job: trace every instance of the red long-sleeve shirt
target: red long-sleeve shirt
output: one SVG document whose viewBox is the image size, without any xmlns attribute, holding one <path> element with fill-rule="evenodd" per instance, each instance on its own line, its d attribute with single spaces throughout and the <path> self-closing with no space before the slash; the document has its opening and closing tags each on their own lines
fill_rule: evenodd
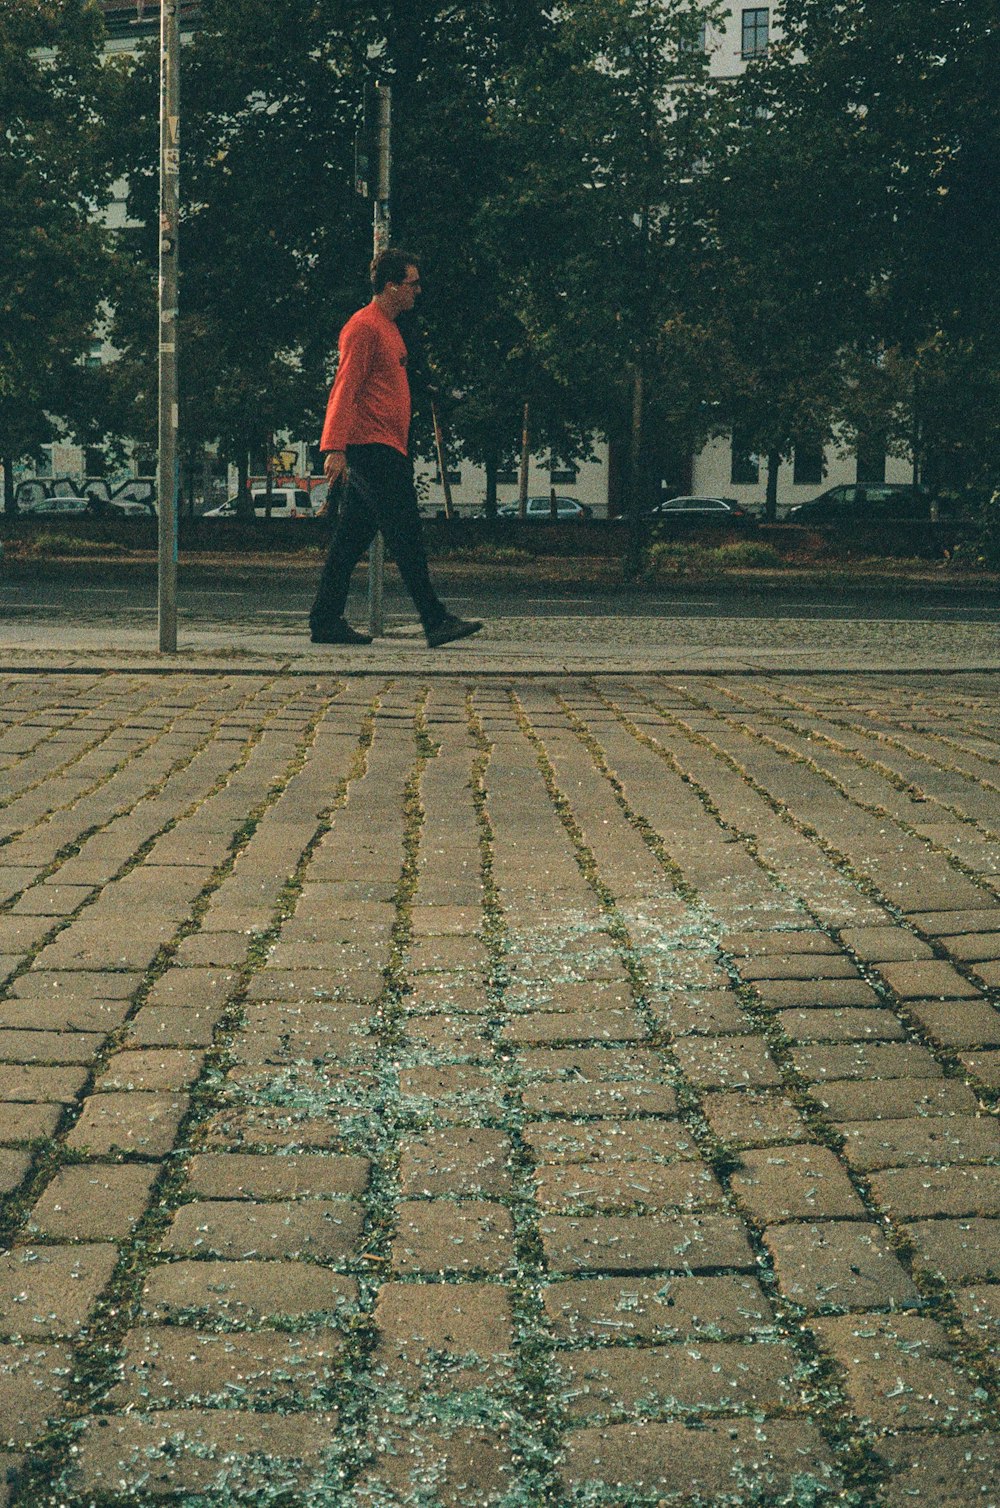
<svg viewBox="0 0 1000 1508">
<path fill-rule="evenodd" d="M 396 324 L 385 315 L 374 300 L 346 321 L 339 338 L 339 364 L 328 402 L 320 446 L 321 451 L 343 451 L 347 445 L 384 444 L 407 455 L 412 402 L 407 375 L 407 350 Z"/>
</svg>

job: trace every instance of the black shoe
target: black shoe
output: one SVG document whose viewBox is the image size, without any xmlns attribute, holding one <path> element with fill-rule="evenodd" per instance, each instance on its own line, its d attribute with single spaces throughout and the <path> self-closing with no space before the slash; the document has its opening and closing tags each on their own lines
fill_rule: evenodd
<svg viewBox="0 0 1000 1508">
<path fill-rule="evenodd" d="M 323 627 L 319 628 L 311 627 L 311 642 L 317 644 L 369 645 L 372 641 L 372 636 L 356 631 L 343 618 Z"/>
<path fill-rule="evenodd" d="M 435 648 L 453 641 L 473 635 L 483 627 L 482 622 L 477 620 L 464 620 L 453 615 L 449 615 L 437 624 L 424 630 L 428 647 Z"/>
</svg>

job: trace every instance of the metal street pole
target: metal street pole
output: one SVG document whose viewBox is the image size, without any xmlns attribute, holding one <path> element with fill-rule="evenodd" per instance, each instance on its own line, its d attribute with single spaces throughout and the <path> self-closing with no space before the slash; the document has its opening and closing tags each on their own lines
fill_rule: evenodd
<svg viewBox="0 0 1000 1508">
<path fill-rule="evenodd" d="M 177 647 L 178 388 L 177 375 L 178 260 L 180 122 L 179 87 L 180 46 L 179 33 L 179 0 L 161 0 L 159 326 L 158 503 L 158 612 L 160 652 L 175 652 Z"/>
<path fill-rule="evenodd" d="M 378 106 L 378 131 L 377 140 L 378 162 L 377 193 L 374 208 L 373 249 L 376 256 L 390 244 L 391 116 L 391 90 L 389 85 L 377 84 L 376 91 Z M 369 632 L 377 637 L 384 633 L 383 581 L 384 577 L 384 541 L 380 531 L 373 540 L 369 554 Z"/>
</svg>

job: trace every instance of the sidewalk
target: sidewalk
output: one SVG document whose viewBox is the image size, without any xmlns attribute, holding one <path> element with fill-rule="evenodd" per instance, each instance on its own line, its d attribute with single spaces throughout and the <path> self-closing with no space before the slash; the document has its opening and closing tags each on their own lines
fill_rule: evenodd
<svg viewBox="0 0 1000 1508">
<path fill-rule="evenodd" d="M 315 1508 L 831 1503 L 892 1508 L 1000 1505 L 997 1350 L 1000 1333 L 1000 743 L 994 627 L 902 625 L 896 643 L 864 642 L 865 625 L 794 624 L 794 638 L 735 644 L 628 641 L 605 618 L 601 635 L 538 638 L 514 626 L 433 655 L 406 634 L 357 652 L 318 650 L 281 628 L 244 638 L 189 624 L 178 657 L 157 656 L 148 626 L 86 624 L 72 647 L 24 622 L 0 649 L 0 1172 L 8 1250 L 0 1258 L 0 1505 L 43 1508 L 184 1503 Z"/>
</svg>

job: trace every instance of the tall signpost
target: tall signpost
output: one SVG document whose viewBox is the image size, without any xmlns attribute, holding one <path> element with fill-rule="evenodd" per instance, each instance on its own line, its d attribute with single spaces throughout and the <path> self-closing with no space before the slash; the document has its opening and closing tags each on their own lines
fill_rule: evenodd
<svg viewBox="0 0 1000 1508">
<path fill-rule="evenodd" d="M 177 379 L 178 261 L 180 122 L 179 87 L 179 0 L 161 0 L 160 117 L 159 355 L 158 360 L 159 396 L 158 435 L 158 604 L 159 648 L 162 653 L 177 651 L 178 384 Z"/>
</svg>

